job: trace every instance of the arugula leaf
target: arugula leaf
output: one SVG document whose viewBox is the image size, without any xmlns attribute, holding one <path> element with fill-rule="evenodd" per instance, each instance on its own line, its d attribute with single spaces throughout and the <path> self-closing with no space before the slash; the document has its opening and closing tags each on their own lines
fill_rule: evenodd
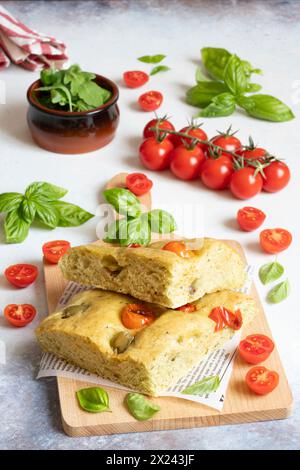
<svg viewBox="0 0 300 470">
<path fill-rule="evenodd" d="M 218 48 L 206 47 L 201 49 L 201 58 L 204 65 L 208 72 L 211 77 L 217 80 L 223 80 L 224 76 L 224 71 L 228 61 L 231 56 L 230 52 L 222 48 Z"/>
<path fill-rule="evenodd" d="M 286 281 L 281 282 L 271 289 L 269 293 L 268 292 L 267 300 L 272 303 L 278 303 L 286 299 L 288 296 L 290 292 L 290 284 L 288 280 L 284 280 Z"/>
<path fill-rule="evenodd" d="M 42 223 L 51 229 L 53 229 L 57 227 L 59 222 L 59 217 L 58 213 L 55 208 L 51 206 L 51 202 L 49 201 L 44 201 L 42 202 L 35 202 L 36 210 L 36 220 Z"/>
<path fill-rule="evenodd" d="M 72 112 L 73 111 L 72 104 L 72 97 L 70 92 L 67 87 L 61 84 L 57 84 L 59 85 L 53 85 L 41 87 L 37 88 L 36 91 L 50 91 L 51 100 L 53 103 L 53 99 L 51 93 L 55 90 L 60 92 L 60 96 L 64 96 L 64 99 L 62 99 L 64 107 L 67 102 L 69 106 L 69 110 Z M 54 104 L 58 103 L 61 104 L 55 99 Z"/>
<path fill-rule="evenodd" d="M 43 85 L 47 86 L 59 83 L 61 80 L 61 76 L 62 78 L 63 71 L 57 71 L 55 68 L 51 67 L 47 69 L 43 69 L 40 74 L 40 78 Z"/>
<path fill-rule="evenodd" d="M 85 82 L 80 88 L 78 92 L 79 97 L 87 104 L 95 108 L 99 107 L 109 100 L 111 96 L 111 92 L 100 87 L 94 82 L 90 81 L 91 82 Z"/>
<path fill-rule="evenodd" d="M 20 208 L 20 212 L 22 216 L 22 217 L 25 221 L 26 222 L 30 224 L 33 222 L 36 212 L 36 207 L 35 202 L 25 197 L 24 197 L 21 203 Z"/>
<path fill-rule="evenodd" d="M 91 388 L 86 388 L 78 390 L 76 394 L 78 401 L 82 409 L 86 411 L 94 413 L 106 411 L 110 411 L 109 406 L 109 397 L 107 393 L 103 388 L 99 387 L 89 387 Z"/>
<path fill-rule="evenodd" d="M 0 194 L 0 213 L 5 212 L 9 212 L 13 210 L 18 208 L 22 201 L 23 197 L 23 195 L 19 193 L 13 192 L 6 192 L 8 193 L 4 193 Z"/>
<path fill-rule="evenodd" d="M 230 90 L 234 95 L 241 94 L 245 92 L 247 88 L 248 84 L 248 78 L 245 72 L 241 61 L 236 55 L 232 55 L 227 62 L 226 66 L 224 70 L 224 81 Z"/>
<path fill-rule="evenodd" d="M 125 400 L 129 410 L 133 417 L 138 420 L 141 421 L 147 420 L 154 416 L 160 410 L 160 406 L 146 399 L 142 394 L 136 393 L 131 392 L 126 395 Z"/>
<path fill-rule="evenodd" d="M 288 106 L 278 99 L 270 95 L 262 94 L 256 94 L 251 96 L 240 96 L 238 99 L 238 104 L 250 115 L 257 118 L 277 122 L 281 122 L 290 120 L 295 117 L 292 111 Z"/>
<path fill-rule="evenodd" d="M 155 64 L 160 62 L 167 56 L 162 54 L 157 54 L 155 55 L 147 55 L 139 57 L 138 60 L 144 63 L 153 64 Z"/>
<path fill-rule="evenodd" d="M 26 238 L 28 234 L 30 226 L 30 223 L 26 222 L 23 218 L 20 212 L 20 207 L 7 213 L 4 223 L 4 229 L 6 237 L 6 243 L 19 243 L 23 242 Z"/>
<path fill-rule="evenodd" d="M 284 268 L 279 262 L 275 261 L 270 263 L 265 264 L 260 268 L 259 273 L 259 277 L 261 281 L 264 285 L 274 281 L 280 278 L 284 272 Z"/>
<path fill-rule="evenodd" d="M 150 226 L 151 232 L 163 234 L 164 233 L 170 233 L 176 230 L 177 226 L 174 217 L 166 211 L 158 209 L 156 209 L 149 212 L 145 215 Z"/>
<path fill-rule="evenodd" d="M 229 116 L 234 112 L 236 107 L 235 100 L 234 96 L 230 93 L 222 93 L 212 99 L 212 102 L 195 117 L 214 117 Z"/>
<path fill-rule="evenodd" d="M 49 204 L 58 214 L 58 221 L 57 226 L 62 227 L 72 227 L 79 226 L 91 219 L 94 215 L 85 210 L 78 206 L 67 202 L 61 201 L 50 201 Z"/>
<path fill-rule="evenodd" d="M 203 396 L 213 392 L 217 390 L 220 384 L 220 380 L 219 376 L 209 376 L 199 381 L 188 387 L 182 391 L 180 392 L 183 394 L 194 395 Z"/>
<path fill-rule="evenodd" d="M 193 87 L 188 90 L 186 94 L 187 103 L 197 107 L 203 108 L 209 105 L 213 98 L 222 93 L 229 91 L 228 87 L 223 83 L 215 81 L 202 81 Z"/>
<path fill-rule="evenodd" d="M 68 190 L 58 186 L 45 182 L 34 182 L 27 187 L 25 193 L 26 198 L 46 198 L 48 201 L 53 200 L 61 199 L 63 197 L 67 194 Z"/>
<path fill-rule="evenodd" d="M 152 76 L 160 72 L 165 72 L 170 70 L 170 67 L 164 65 L 160 65 L 155 67 L 151 70 L 150 75 L 151 76 Z"/>
<path fill-rule="evenodd" d="M 138 198 L 130 191 L 126 189 L 122 188 L 114 188 L 103 191 L 104 197 L 108 203 L 112 205 L 116 211 L 120 214 L 125 215 L 128 217 L 139 217 L 141 213 L 141 204 Z"/>
</svg>

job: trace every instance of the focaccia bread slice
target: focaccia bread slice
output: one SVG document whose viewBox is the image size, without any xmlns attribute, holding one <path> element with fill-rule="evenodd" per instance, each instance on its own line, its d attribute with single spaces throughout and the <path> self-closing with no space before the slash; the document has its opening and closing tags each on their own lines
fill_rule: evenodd
<svg viewBox="0 0 300 470">
<path fill-rule="evenodd" d="M 199 363 L 205 354 L 221 346 L 233 336 L 234 332 L 229 326 L 215 333 L 216 322 L 207 317 L 214 307 L 223 306 L 234 312 L 238 309 L 241 311 L 244 325 L 248 324 L 257 313 L 257 306 L 252 298 L 241 293 L 224 290 L 220 292 L 206 295 L 195 303 L 197 310 L 192 313 L 173 310 L 152 304 L 146 304 L 155 314 L 156 318 L 153 323 L 139 330 L 126 329 L 121 320 L 121 313 L 124 307 L 137 301 L 129 296 L 95 289 L 81 292 L 72 298 L 67 307 L 61 309 L 44 319 L 36 331 L 37 338 L 43 350 L 54 354 L 91 372 L 145 394 L 156 396 L 173 385 Z"/>
<path fill-rule="evenodd" d="M 59 264 L 63 275 L 66 279 L 89 286 L 131 295 L 138 299 L 172 308 L 176 308 L 200 298 L 204 295 L 224 289 L 237 289 L 243 286 L 246 278 L 245 265 L 240 256 L 227 244 L 219 240 L 204 238 L 200 248 L 193 251 L 194 255 L 189 258 L 182 258 L 173 252 L 160 249 L 167 241 L 155 243 L 148 247 L 132 248 L 113 246 L 106 244 L 101 245 L 93 244 L 71 248 L 61 259 Z"/>
</svg>

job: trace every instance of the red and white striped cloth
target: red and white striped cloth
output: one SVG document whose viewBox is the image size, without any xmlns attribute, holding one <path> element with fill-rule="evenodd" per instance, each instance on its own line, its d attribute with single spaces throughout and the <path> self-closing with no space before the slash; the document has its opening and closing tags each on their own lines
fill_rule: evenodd
<svg viewBox="0 0 300 470">
<path fill-rule="evenodd" d="M 68 57 L 65 53 L 66 45 L 53 37 L 37 32 L 29 28 L 11 15 L 5 8 L 0 5 L 0 70 L 9 66 L 11 61 L 18 65 L 30 70 L 35 71 L 50 67 L 52 65 L 59 69 L 68 59 Z"/>
</svg>

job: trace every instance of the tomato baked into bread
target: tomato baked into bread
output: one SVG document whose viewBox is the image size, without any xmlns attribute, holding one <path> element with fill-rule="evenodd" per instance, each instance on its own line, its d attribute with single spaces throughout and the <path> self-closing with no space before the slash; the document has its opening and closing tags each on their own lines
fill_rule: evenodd
<svg viewBox="0 0 300 470">
<path fill-rule="evenodd" d="M 189 250 L 192 256 L 182 257 L 175 253 L 162 248 L 167 245 L 167 240 L 154 243 L 146 247 L 133 248 L 108 245 L 93 244 L 71 248 L 61 259 L 59 263 L 63 276 L 67 279 L 84 285 L 131 295 L 137 299 L 158 304 L 166 307 L 175 308 L 200 298 L 204 295 L 224 289 L 239 289 L 244 285 L 246 278 L 245 265 L 240 256 L 227 244 L 219 240 L 204 238 L 195 250 Z"/>
<path fill-rule="evenodd" d="M 209 317 L 214 309 L 222 307 L 234 312 L 240 312 L 243 325 L 247 325 L 257 313 L 257 306 L 252 298 L 241 293 L 226 290 L 206 295 L 194 303 L 194 311 L 190 313 L 178 310 L 173 310 L 153 304 L 140 304 L 140 308 L 148 315 L 152 314 L 152 321 L 142 328 L 130 329 L 124 325 L 123 314 L 138 301 L 129 296 L 96 289 L 83 291 L 72 298 L 67 306 L 45 318 L 36 330 L 37 338 L 43 350 L 54 354 L 91 372 L 135 390 L 149 395 L 156 396 L 173 385 L 200 361 L 205 354 L 220 347 L 233 336 L 235 330 L 227 325 L 218 330 L 215 321 Z"/>
</svg>

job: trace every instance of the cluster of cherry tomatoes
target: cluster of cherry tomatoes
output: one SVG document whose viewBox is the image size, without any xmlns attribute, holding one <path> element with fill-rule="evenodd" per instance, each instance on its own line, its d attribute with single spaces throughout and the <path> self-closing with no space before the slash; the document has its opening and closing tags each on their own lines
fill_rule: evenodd
<svg viewBox="0 0 300 470">
<path fill-rule="evenodd" d="M 199 126 L 192 124 L 176 132 L 172 123 L 165 118 L 155 118 L 148 122 L 143 131 L 143 141 L 139 149 L 140 160 L 147 169 L 158 171 L 169 168 L 176 177 L 183 180 L 191 180 L 200 179 L 204 185 L 213 190 L 220 190 L 229 188 L 234 196 L 240 199 L 249 199 L 263 190 L 269 192 L 276 192 L 284 188 L 290 180 L 290 171 L 287 165 L 269 154 L 266 149 L 255 146 L 251 138 L 246 147 L 230 129 L 226 132 L 220 133 L 209 140 L 205 131 Z"/>
</svg>

